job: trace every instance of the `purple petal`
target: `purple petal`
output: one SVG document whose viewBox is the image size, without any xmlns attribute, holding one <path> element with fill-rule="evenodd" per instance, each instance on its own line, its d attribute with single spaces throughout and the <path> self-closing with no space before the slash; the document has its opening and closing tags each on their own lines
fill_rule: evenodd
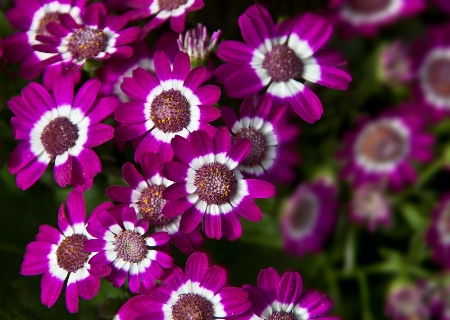
<svg viewBox="0 0 450 320">
<path fill-rule="evenodd" d="M 185 12 L 177 16 L 171 16 L 170 21 L 170 26 L 172 30 L 178 33 L 180 33 L 184 31 L 186 15 L 186 13 Z"/>
<path fill-rule="evenodd" d="M 36 159 L 36 156 L 31 152 L 29 142 L 20 142 L 17 146 L 13 151 L 8 161 L 8 169 L 11 174 L 15 174 L 21 170 L 24 167 L 31 161 Z"/>
<path fill-rule="evenodd" d="M 244 14 L 240 16 L 238 21 L 242 36 L 246 43 L 250 45 L 255 48 L 259 47 L 260 45 L 264 43 L 266 39 L 270 39 L 272 37 L 274 29 L 273 20 L 271 24 L 268 24 L 269 19 L 264 19 L 264 16 L 270 15 L 264 7 L 260 5 L 254 5 L 249 7 Z"/>
<path fill-rule="evenodd" d="M 209 290 L 210 290 L 215 294 L 217 294 L 224 286 L 226 282 L 226 273 L 224 269 L 218 266 L 212 266 L 211 268 L 207 269 L 203 279 L 201 283 L 203 284 L 201 285 Z"/>
<path fill-rule="evenodd" d="M 43 275 L 41 282 L 41 302 L 48 307 L 51 307 L 55 303 L 59 296 L 63 287 L 64 281 L 54 277 L 48 272 Z"/>
<path fill-rule="evenodd" d="M 179 52 L 175 57 L 173 64 L 173 78 L 179 80 L 184 81 L 191 69 L 191 65 L 189 55 L 183 52 Z"/>
<path fill-rule="evenodd" d="M 173 218 L 181 214 L 191 207 L 193 206 L 193 204 L 185 198 L 179 198 L 181 199 L 172 200 L 168 201 L 164 206 L 161 213 L 168 218 Z"/>
<path fill-rule="evenodd" d="M 205 234 L 210 238 L 216 239 L 220 239 L 222 236 L 221 217 L 220 213 L 219 215 L 206 214 L 205 217 Z"/>
<path fill-rule="evenodd" d="M 214 152 L 216 154 L 225 153 L 229 151 L 231 146 L 231 137 L 229 132 L 227 128 L 225 127 L 219 127 L 216 132 L 213 138 Z"/>
<path fill-rule="evenodd" d="M 222 318 L 223 317 L 228 317 L 231 315 L 238 315 L 243 313 L 250 309 L 251 305 L 249 301 L 248 302 L 248 297 L 246 291 L 240 288 L 229 287 L 221 289 L 220 296 L 221 297 L 220 302 L 223 305 L 224 313 L 216 311 L 214 315 L 216 317 Z"/>
<path fill-rule="evenodd" d="M 88 177 L 94 177 L 97 173 L 101 172 L 101 164 L 99 159 L 95 152 L 92 149 L 84 148 L 77 157 L 75 157 L 74 166 L 77 171 L 82 175 Z"/>
<path fill-rule="evenodd" d="M 230 41 L 225 41 L 221 42 L 218 46 L 217 52 L 217 56 L 221 59 L 227 62 L 232 63 L 238 64 L 249 65 L 249 64 L 253 57 L 253 49 L 247 45 L 243 43 L 236 41 L 228 40 Z"/>
<path fill-rule="evenodd" d="M 186 279 L 190 279 L 193 282 L 197 282 L 202 283 L 204 277 L 208 268 L 208 262 L 206 254 L 201 252 L 194 252 L 187 260 L 185 270 Z"/>
<path fill-rule="evenodd" d="M 186 183 L 184 182 L 178 182 L 169 186 L 163 191 L 163 195 L 164 199 L 171 200 L 175 200 L 188 195 L 189 194 L 186 188 Z"/>
<path fill-rule="evenodd" d="M 103 120 L 107 117 L 111 115 L 119 104 L 119 100 L 117 97 L 109 96 L 111 97 L 106 97 L 102 98 L 96 103 L 95 104 L 92 109 L 89 113 L 88 115 L 90 120 L 90 123 L 93 124 L 97 123 Z"/>
<path fill-rule="evenodd" d="M 235 123 L 239 121 L 235 111 L 231 108 L 227 106 L 223 106 L 221 107 L 220 108 L 221 114 L 221 118 L 225 123 L 227 127 L 231 129 L 234 125 Z"/>
<path fill-rule="evenodd" d="M 58 244 L 61 239 L 62 235 L 57 229 L 48 225 L 41 225 L 39 228 L 39 232 L 36 237 L 37 242 L 45 242 L 53 244 Z"/>
<path fill-rule="evenodd" d="M 99 292 L 100 286 L 100 282 L 99 278 L 92 276 L 88 276 L 87 278 L 80 280 L 77 281 L 78 292 L 83 299 L 88 300 L 92 299 Z"/>
<path fill-rule="evenodd" d="M 202 131 L 196 131 L 191 134 L 190 139 L 191 145 L 194 152 L 198 157 L 204 156 L 210 154 L 214 152 L 214 147 L 212 143 L 212 141 L 208 134 Z"/>
<path fill-rule="evenodd" d="M 259 288 L 264 291 L 267 296 L 269 299 L 269 301 L 273 301 L 277 299 L 277 294 L 279 285 L 281 280 L 277 272 L 272 268 L 267 268 L 269 269 L 265 269 L 261 270 L 258 276 L 257 282 L 258 288 Z"/>
<path fill-rule="evenodd" d="M 74 313 L 78 312 L 79 300 L 79 296 L 77 288 L 76 276 L 73 272 L 69 277 L 69 281 L 73 279 L 74 279 L 72 283 L 68 283 L 65 294 L 66 306 L 68 310 L 70 313 Z"/>
<path fill-rule="evenodd" d="M 89 126 L 88 133 L 88 138 L 84 146 L 87 148 L 90 148 L 98 146 L 110 140 L 114 137 L 114 128 L 109 125 L 101 123 L 94 123 Z"/>
<path fill-rule="evenodd" d="M 248 197 L 246 195 L 234 209 L 239 214 L 249 221 L 255 221 L 253 222 L 260 221 L 262 218 L 262 213 L 258 206 Z"/>
<path fill-rule="evenodd" d="M 320 77 L 319 81 L 314 79 L 316 78 L 310 79 L 306 70 L 302 76 L 307 80 L 314 82 L 327 87 L 332 88 L 339 90 L 347 90 L 350 82 L 352 80 L 350 75 L 345 71 L 336 67 L 332 66 L 320 65 Z"/>
<path fill-rule="evenodd" d="M 38 161 L 33 161 L 29 163 L 17 173 L 16 179 L 16 183 L 18 188 L 24 190 L 28 189 L 31 186 L 41 177 L 47 167 L 47 164 L 44 164 Z"/>
<path fill-rule="evenodd" d="M 172 78 L 172 73 L 169 60 L 167 58 L 163 51 L 159 51 L 155 53 L 154 58 L 155 71 L 158 79 L 162 82 L 163 81 L 171 80 Z"/>
<path fill-rule="evenodd" d="M 199 106 L 200 112 L 200 119 L 198 119 L 202 122 L 211 122 L 219 118 L 221 114 L 219 109 L 213 106 L 201 106 L 203 105 Z"/>
<path fill-rule="evenodd" d="M 247 179 L 246 181 L 249 194 L 250 197 L 255 198 L 267 198 L 273 196 L 275 193 L 275 188 L 272 184 L 262 180 L 252 179 Z"/>
<path fill-rule="evenodd" d="M 244 139 L 239 139 L 239 140 L 232 144 L 228 152 L 227 156 L 237 163 L 241 163 L 249 154 L 251 150 L 251 142 L 249 139 L 243 138 Z"/>
<path fill-rule="evenodd" d="M 56 79 L 54 79 L 53 90 L 53 96 L 57 105 L 59 106 L 66 105 L 72 105 L 74 90 L 74 86 L 73 79 L 70 77 L 63 77 L 61 76 Z"/>
<path fill-rule="evenodd" d="M 186 164 L 189 164 L 196 156 L 193 150 L 190 142 L 186 139 L 182 137 L 177 135 L 171 141 L 171 145 L 174 151 L 178 158 Z M 173 180 L 171 181 L 175 181 L 177 180 Z"/>
<path fill-rule="evenodd" d="M 310 290 L 305 291 L 298 305 L 302 308 L 308 309 L 309 317 L 316 317 L 321 315 L 330 309 L 332 305 L 332 301 L 329 297 L 324 294 Z"/>
<path fill-rule="evenodd" d="M 54 109 L 56 107 L 53 99 L 48 92 L 44 87 L 36 83 L 32 82 L 26 87 L 22 91 L 22 99 L 29 109 L 36 111 L 36 114 L 43 115 L 46 111 Z"/>
<path fill-rule="evenodd" d="M 111 199 L 118 202 L 125 203 L 131 203 L 132 201 L 131 197 L 132 191 L 133 190 L 128 187 L 124 186 L 111 186 L 106 189 L 106 195 Z"/>
<path fill-rule="evenodd" d="M 78 91 L 73 102 L 73 108 L 80 108 L 87 115 L 97 96 L 97 94 L 100 88 L 101 82 L 96 79 L 91 79 L 86 82 L 83 85 Z"/>
<path fill-rule="evenodd" d="M 312 13 L 306 13 L 297 20 L 294 26 L 293 30 L 298 36 L 299 40 L 307 41 L 313 52 L 315 52 L 323 46 L 330 36 L 332 31 L 332 27 L 324 18 Z M 294 43 L 291 36 L 288 41 L 288 45 L 292 48 L 295 48 L 296 43 Z"/>
<path fill-rule="evenodd" d="M 182 216 L 181 218 L 180 225 L 180 230 L 185 233 L 188 233 L 193 231 L 200 223 L 204 215 L 204 213 L 198 210 L 194 205 L 186 210 Z"/>
<path fill-rule="evenodd" d="M 150 92 L 156 87 L 159 86 L 159 83 L 152 74 L 148 71 L 142 68 L 138 67 L 138 68 L 134 69 L 132 74 L 133 78 L 137 85 L 149 93 Z M 147 96 L 142 96 L 141 98 L 145 99 L 146 97 Z"/>
<path fill-rule="evenodd" d="M 278 293 L 278 301 L 283 304 L 289 305 L 289 310 L 285 310 L 288 312 L 291 311 L 293 307 L 298 301 L 302 292 L 302 279 L 299 273 L 295 272 L 287 272 L 282 276 Z"/>
<path fill-rule="evenodd" d="M 183 86 L 188 88 L 193 92 L 195 92 L 199 87 L 202 82 L 203 82 L 206 71 L 206 68 L 202 66 L 199 66 L 191 70 L 184 81 Z"/>
<path fill-rule="evenodd" d="M 264 80 L 260 79 L 255 70 L 249 67 L 244 66 L 234 73 L 227 78 L 224 83 L 225 88 L 229 96 L 235 98 L 244 98 L 252 95 L 259 92 L 267 85 L 264 83 L 270 79 Z"/>
<path fill-rule="evenodd" d="M 63 188 L 67 186 L 67 185 L 71 183 L 72 163 L 72 156 L 68 156 L 66 161 L 64 163 L 57 165 L 55 163 L 54 170 L 54 178 L 56 182 L 59 186 Z"/>
<path fill-rule="evenodd" d="M 86 216 L 86 209 L 83 194 L 73 189 L 68 196 L 67 203 L 68 219 L 69 223 L 73 226 L 77 224 L 84 224 Z"/>
<path fill-rule="evenodd" d="M 222 223 L 223 235 L 228 239 L 231 241 L 235 240 L 241 236 L 242 234 L 242 227 L 239 220 L 237 214 L 233 211 L 230 212 L 224 215 L 222 215 Z"/>
<path fill-rule="evenodd" d="M 221 94 L 220 88 L 214 85 L 205 85 L 198 89 L 195 93 L 201 104 L 207 106 L 211 106 L 215 104 L 219 99 Z"/>
</svg>

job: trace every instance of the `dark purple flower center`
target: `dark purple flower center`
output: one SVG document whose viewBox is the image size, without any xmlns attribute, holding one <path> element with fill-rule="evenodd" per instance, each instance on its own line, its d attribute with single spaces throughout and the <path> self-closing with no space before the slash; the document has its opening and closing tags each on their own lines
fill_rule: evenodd
<svg viewBox="0 0 450 320">
<path fill-rule="evenodd" d="M 262 66 L 266 69 L 273 81 L 278 82 L 285 82 L 291 79 L 298 79 L 302 74 L 302 70 L 303 64 L 301 60 L 295 53 L 295 52 L 285 45 L 277 45 L 270 51 L 266 54 L 263 61 Z"/>
<path fill-rule="evenodd" d="M 303 231 L 305 232 L 310 230 L 316 219 L 318 212 L 318 208 L 319 204 L 316 197 L 310 193 L 306 193 L 301 195 L 294 205 L 295 207 L 290 217 L 290 221 L 292 229 L 296 231 Z"/>
<path fill-rule="evenodd" d="M 264 161 L 266 157 L 267 149 L 266 140 L 262 132 L 253 128 L 247 128 L 242 130 L 232 137 L 232 141 L 234 142 L 242 138 L 246 138 L 250 140 L 252 144 L 251 151 L 250 153 L 241 164 L 245 166 L 251 166 L 260 165 Z"/>
<path fill-rule="evenodd" d="M 268 320 L 297 320 L 296 316 L 294 314 L 290 313 L 288 313 L 280 311 L 281 312 L 276 312 L 272 314 Z"/>
<path fill-rule="evenodd" d="M 379 124 L 364 135 L 360 148 L 360 152 L 368 159 L 376 163 L 383 163 L 395 161 L 399 159 L 403 155 L 406 143 L 405 138 L 396 130 L 389 125 Z"/>
<path fill-rule="evenodd" d="M 72 123 L 68 118 L 64 117 L 58 117 L 50 122 L 44 129 L 40 137 L 41 142 L 45 150 L 50 156 L 52 160 L 57 156 L 62 154 L 70 148 L 74 146 L 78 138 L 78 130 L 77 126 Z"/>
<path fill-rule="evenodd" d="M 213 320 L 214 309 L 212 303 L 208 300 L 196 294 L 189 293 L 180 295 L 176 303 L 172 307 L 172 320 Z"/>
<path fill-rule="evenodd" d="M 433 61 L 429 67 L 428 71 L 428 75 L 429 83 L 434 92 L 442 96 L 450 97 L 450 59 L 440 58 Z"/>
<path fill-rule="evenodd" d="M 96 56 L 101 52 L 105 50 L 108 41 L 108 37 L 102 31 L 95 28 L 86 27 L 84 28 L 80 28 L 71 35 L 68 40 L 68 50 L 72 55 L 76 59 L 80 60 L 92 58 Z"/>
<path fill-rule="evenodd" d="M 189 124 L 190 118 L 190 106 L 186 98 L 181 93 L 179 90 L 169 89 L 171 90 L 164 91 L 152 100 L 150 116 L 153 122 L 157 128 L 166 133 L 169 132 L 179 132 Z"/>
<path fill-rule="evenodd" d="M 196 174 L 194 184 L 197 188 L 196 192 L 201 200 L 205 201 L 208 204 L 214 204 L 219 205 L 228 202 L 232 196 L 236 193 L 237 187 L 237 181 L 233 171 L 223 164 L 217 163 L 204 164 L 204 165 L 196 171 Z"/>
<path fill-rule="evenodd" d="M 159 3 L 160 10 L 165 10 L 170 11 L 175 9 L 182 5 L 186 4 L 188 0 L 158 0 L 158 5 Z"/>
<path fill-rule="evenodd" d="M 162 197 L 162 193 L 166 188 L 161 185 L 150 185 L 142 192 L 137 204 L 138 204 L 139 213 L 146 219 L 148 220 L 150 225 L 155 226 L 162 226 L 172 220 L 167 218 L 161 214 L 161 210 L 167 201 Z"/>
<path fill-rule="evenodd" d="M 387 7 L 388 5 L 392 0 L 347 0 L 349 6 L 353 11 L 365 14 L 368 14 L 375 13 Z"/>
<path fill-rule="evenodd" d="M 36 31 L 37 36 L 38 35 L 43 35 L 48 36 L 51 34 L 49 33 L 48 33 L 46 29 L 47 25 L 51 22 L 55 22 L 59 23 L 60 21 L 59 22 L 60 13 L 58 12 L 49 12 L 39 21 L 39 25 Z"/>
<path fill-rule="evenodd" d="M 147 249 L 146 245 L 142 236 L 135 232 L 124 230 L 119 234 L 117 235 L 114 244 L 115 249 L 117 256 L 125 261 L 136 263 L 143 260 L 147 254 Z"/>
<path fill-rule="evenodd" d="M 84 266 L 87 261 L 89 257 L 89 253 L 84 250 L 83 245 L 85 240 L 87 240 L 86 236 L 79 234 L 74 234 L 70 236 L 65 238 L 60 244 L 56 252 L 57 263 L 59 267 L 69 272 L 75 272 Z"/>
</svg>

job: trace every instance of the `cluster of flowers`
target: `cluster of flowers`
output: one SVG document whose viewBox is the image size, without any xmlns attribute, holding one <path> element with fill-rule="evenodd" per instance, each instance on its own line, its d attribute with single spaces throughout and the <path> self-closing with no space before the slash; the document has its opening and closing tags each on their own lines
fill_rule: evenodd
<svg viewBox="0 0 450 320">
<path fill-rule="evenodd" d="M 292 110 L 309 123 L 317 121 L 323 112 L 322 103 L 304 81 L 344 90 L 352 79 L 341 67 L 346 63 L 336 51 L 322 48 L 329 38 L 333 27 L 323 17 L 309 13 L 275 24 L 267 9 L 260 5 L 252 5 L 238 18 L 244 43 L 230 40 L 219 43 L 217 56 L 227 63 L 215 68 L 209 57 L 219 40 L 220 30 L 209 38 L 205 27 L 201 25 L 184 33 L 186 13 L 204 7 L 203 0 L 130 0 L 123 3 L 101 2 L 88 3 L 84 0 L 15 0 L 15 6 L 6 12 L 9 23 L 20 31 L 3 39 L 2 48 L 9 61 L 20 63 L 20 73 L 27 81 L 42 76 L 42 84 L 31 82 L 7 103 L 13 114 L 11 121 L 14 137 L 20 142 L 9 158 L 8 169 L 16 178 L 17 187 L 25 191 L 37 182 L 49 166 L 53 166 L 54 180 L 61 187 L 73 186 L 66 202 L 60 206 L 57 219 L 60 231 L 48 225 L 42 225 L 35 241 L 27 246 L 20 274 L 28 276 L 42 274 L 41 302 L 49 308 L 56 302 L 67 279 L 65 295 L 67 308 L 70 313 L 78 312 L 79 298 L 91 299 L 98 293 L 102 277 L 121 288 L 127 278 L 129 290 L 136 295 L 118 311 L 116 319 L 135 319 L 146 317 L 153 319 L 313 319 L 327 313 L 333 303 L 329 297 L 316 291 L 302 291 L 302 278 L 297 272 L 286 272 L 281 278 L 273 268 L 260 271 L 257 288 L 247 285 L 242 288 L 227 287 L 224 268 L 209 265 L 205 254 L 196 251 L 201 243 L 203 232 L 208 238 L 236 240 L 242 233 L 240 217 L 253 221 L 261 221 L 263 213 L 251 199 L 272 197 L 276 190 L 271 182 L 291 180 L 298 157 L 286 147 L 298 134 L 298 129 L 288 121 Z M 100 204 L 90 215 L 87 221 L 83 192 L 93 186 L 95 176 L 102 171 L 101 161 L 92 149 L 114 138 L 118 146 L 129 140 L 134 151 L 134 160 L 142 169 L 142 175 L 130 161 L 122 167 L 123 177 L 129 186 L 110 186 L 105 194 L 113 201 Z M 214 77 L 222 84 L 230 97 L 244 98 L 239 115 L 229 106 L 216 107 L 221 94 L 219 86 L 205 83 Z M 169 18 L 172 31 L 162 35 L 152 50 L 148 50 L 147 38 Z M 184 272 L 173 262 L 169 241 L 189 257 Z M 323 197 L 336 197 L 329 186 L 320 184 L 311 188 Z M 227 126 L 218 127 L 209 124 L 221 117 Z M 109 124 L 111 115 L 118 122 L 115 128 Z M 113 8 L 119 15 L 108 14 Z"/>
</svg>

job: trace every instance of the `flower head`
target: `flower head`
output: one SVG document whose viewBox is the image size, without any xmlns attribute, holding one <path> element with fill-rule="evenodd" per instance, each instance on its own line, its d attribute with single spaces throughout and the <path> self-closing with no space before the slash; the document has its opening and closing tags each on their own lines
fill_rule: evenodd
<svg viewBox="0 0 450 320">
<path fill-rule="evenodd" d="M 61 232 L 51 226 L 45 225 L 41 226 L 35 242 L 30 243 L 27 247 L 20 273 L 27 276 L 43 274 L 41 282 L 41 302 L 50 308 L 58 299 L 65 281 L 68 277 L 65 297 L 67 309 L 72 313 L 77 312 L 79 295 L 86 300 L 92 299 L 98 293 L 100 286 L 100 279 L 90 274 L 89 258 L 93 256 L 84 249 L 85 242 L 92 237 L 87 233 L 85 222 L 86 212 L 84 200 L 82 194 L 74 190 L 69 194 L 66 205 L 62 204 L 59 209 L 58 216 L 58 224 Z"/>
<path fill-rule="evenodd" d="M 137 219 L 135 208 L 124 207 L 120 217 L 115 217 L 108 212 L 109 205 L 100 205 L 103 207 L 97 210 L 95 215 L 90 216 L 87 228 L 88 232 L 94 239 L 85 242 L 85 251 L 96 253 L 90 260 L 92 273 L 100 277 L 105 277 L 116 287 L 121 287 L 128 275 L 130 291 L 137 294 L 141 283 L 146 289 L 155 286 L 155 281 L 163 275 L 163 268 L 172 268 L 174 259 L 165 253 L 154 248 L 168 242 L 170 238 L 166 232 L 158 232 L 147 236 L 143 235 L 148 231 L 148 219 Z"/>
<path fill-rule="evenodd" d="M 220 82 L 224 83 L 225 89 L 230 96 L 243 98 L 267 89 L 267 94 L 271 95 L 276 102 L 289 103 L 298 115 L 307 122 L 312 123 L 320 118 L 323 110 L 320 100 L 301 80 L 306 80 L 332 88 L 346 90 L 352 78 L 340 68 L 345 62 L 339 54 L 328 50 L 320 50 L 331 35 L 332 27 L 322 17 L 309 13 L 299 17 L 290 19 L 275 25 L 268 11 L 262 5 L 253 5 L 246 10 L 244 14 L 239 17 L 239 24 L 245 43 L 234 41 L 225 41 L 219 44 L 217 55 L 227 63 L 217 68 L 215 74 Z"/>
<path fill-rule="evenodd" d="M 231 240 L 237 239 L 241 235 L 242 231 L 239 221 L 239 215 L 251 221 L 260 221 L 263 214 L 250 198 L 266 198 L 272 196 L 275 191 L 271 184 L 260 180 L 250 179 L 244 179 L 238 167 L 251 151 L 251 142 L 247 139 L 241 139 L 232 144 L 230 134 L 225 127 L 220 127 L 212 139 L 205 131 L 196 131 L 190 136 L 190 140 L 177 136 L 171 141 L 176 156 L 183 162 L 169 162 L 164 164 L 163 170 L 164 176 L 176 182 L 163 192 L 163 197 L 169 200 L 162 211 L 165 216 L 171 218 L 182 214 L 180 225 L 182 232 L 191 232 L 204 219 L 205 232 L 208 237 L 218 239 L 224 236 Z"/>
<path fill-rule="evenodd" d="M 380 75 L 383 81 L 393 85 L 405 84 L 414 78 L 413 63 L 409 46 L 401 40 L 396 40 L 383 48 L 380 54 Z"/>
<path fill-rule="evenodd" d="M 238 316 L 248 310 L 250 306 L 246 293 L 242 288 L 225 287 L 226 279 L 226 274 L 224 269 L 218 266 L 209 267 L 207 257 L 204 253 L 196 252 L 189 257 L 186 263 L 185 272 L 176 266 L 166 278 L 162 279 L 162 284 L 151 290 L 144 290 L 143 294 L 132 298 L 120 309 L 114 320 L 130 320 L 146 318 L 166 320 L 196 320 L 233 319 L 233 316 Z"/>
<path fill-rule="evenodd" d="M 395 320 L 425 319 L 429 319 L 429 311 L 426 306 L 421 288 L 413 284 L 403 284 L 399 283 L 394 285 L 389 291 L 385 307 L 385 314 Z"/>
<path fill-rule="evenodd" d="M 208 35 L 206 27 L 199 22 L 197 28 L 190 29 L 185 32 L 185 34 L 180 34 L 177 41 L 179 50 L 187 53 L 194 62 L 200 63 L 207 59 L 209 55 L 214 48 L 218 42 L 221 32 L 220 30 L 213 32 L 210 39 L 208 39 Z"/>
<path fill-rule="evenodd" d="M 433 212 L 432 217 L 431 224 L 428 229 L 426 236 L 427 243 L 432 247 L 432 256 L 434 261 L 445 268 L 450 270 L 450 194 L 446 193 L 441 198 L 436 208 Z"/>
<path fill-rule="evenodd" d="M 18 187 L 24 190 L 28 188 L 38 180 L 50 163 L 54 163 L 54 178 L 58 185 L 64 187 L 69 184 L 82 190 L 90 188 L 94 176 L 101 171 L 101 164 L 98 157 L 91 148 L 99 145 L 113 138 L 113 127 L 99 122 L 111 114 L 119 103 L 116 97 L 107 97 L 96 100 L 100 82 L 94 79 L 87 81 L 78 91 L 74 98 L 74 85 L 71 78 L 61 77 L 54 84 L 52 95 L 43 87 L 36 83 L 31 83 L 22 90 L 22 95 L 15 97 L 8 101 L 8 105 L 14 114 L 11 121 L 15 138 L 21 140 L 9 159 L 8 166 L 10 173 L 17 174 L 16 181 Z"/>
<path fill-rule="evenodd" d="M 143 137 L 135 152 L 135 161 L 140 163 L 143 152 L 161 152 L 163 162 L 172 158 L 173 152 L 170 143 L 173 137 L 177 135 L 186 138 L 195 130 L 206 130 L 212 134 L 214 129 L 208 122 L 215 120 L 220 116 L 219 110 L 211 105 L 218 101 L 220 94 L 219 87 L 212 85 L 200 86 L 205 74 L 205 67 L 197 67 L 191 70 L 189 56 L 181 51 L 175 57 L 172 68 L 164 53 L 156 51 L 154 60 L 157 79 L 150 73 L 140 68 L 134 69 L 132 78 L 126 77 L 122 85 L 122 89 L 133 101 L 127 102 L 118 107 L 115 114 L 115 119 L 121 123 L 116 130 L 118 138 L 125 141 L 139 137 Z"/>
<path fill-rule="evenodd" d="M 297 255 L 301 255 L 307 252 L 314 252 L 320 250 L 333 228 L 336 219 L 337 199 L 337 192 L 336 187 L 321 180 L 313 183 L 303 183 L 299 185 L 293 195 L 291 196 L 282 213 L 281 222 L 282 234 L 284 245 L 286 251 Z"/>
</svg>

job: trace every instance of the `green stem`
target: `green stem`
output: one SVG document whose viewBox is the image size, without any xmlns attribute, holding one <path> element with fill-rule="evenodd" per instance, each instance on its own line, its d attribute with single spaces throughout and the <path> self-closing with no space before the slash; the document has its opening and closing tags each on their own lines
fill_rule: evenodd
<svg viewBox="0 0 450 320">
<path fill-rule="evenodd" d="M 444 158 L 442 157 L 436 160 L 428 166 L 419 178 L 418 182 L 416 183 L 414 187 L 415 189 L 419 189 L 427 182 L 441 169 L 445 162 Z"/>
<path fill-rule="evenodd" d="M 344 274 L 351 274 L 353 271 L 355 266 L 356 250 L 356 230 L 355 226 L 351 225 L 348 231 L 347 237 L 345 242 L 344 253 L 344 266 L 343 268 Z"/>
<path fill-rule="evenodd" d="M 358 284 L 359 284 L 361 303 L 361 310 L 362 314 L 361 315 L 363 320 L 373 320 L 372 314 L 370 308 L 370 296 L 366 277 L 362 272 L 358 272 L 357 275 Z"/>
</svg>

